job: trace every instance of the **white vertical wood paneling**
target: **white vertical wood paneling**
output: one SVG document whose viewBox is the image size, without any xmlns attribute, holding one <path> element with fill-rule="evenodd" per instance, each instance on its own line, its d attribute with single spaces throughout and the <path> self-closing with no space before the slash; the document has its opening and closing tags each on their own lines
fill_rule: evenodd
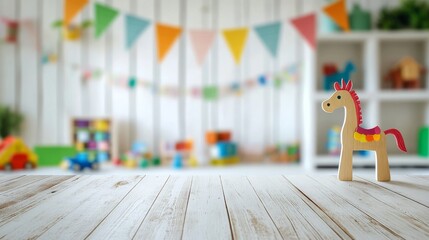
<svg viewBox="0 0 429 240">
<path fill-rule="evenodd" d="M 13 44 L 1 43 L 0 48 L 0 103 L 8 106 L 14 108 L 17 102 L 16 94 L 18 78 L 17 72 L 15 67 L 17 62 L 18 58 L 16 54 L 18 48 L 17 44 Z M 0 0 L 0 16 L 11 19 L 16 19 L 17 9 L 17 2 L 8 0 Z"/>
<path fill-rule="evenodd" d="M 152 128 L 153 124 L 152 120 L 153 108 L 152 110 L 153 105 L 152 98 L 153 95 L 151 91 L 139 87 L 136 90 L 136 115 L 137 123 L 136 125 L 137 139 L 146 143 L 150 150 L 153 146 L 152 139 L 154 129 Z M 135 42 L 138 49 L 137 56 L 137 76 L 147 80 L 148 79 L 153 80 L 152 70 L 154 62 L 152 60 L 155 49 L 154 47 L 154 25 L 150 25 L 146 30 L 142 36 Z M 138 1 L 137 11 L 137 15 L 153 20 L 154 2 L 152 1 Z"/>
<path fill-rule="evenodd" d="M 42 86 L 43 96 L 41 105 L 43 110 L 39 112 L 40 116 L 41 124 L 39 139 L 38 143 L 43 144 L 53 144 L 58 143 L 58 139 L 59 125 L 58 127 L 59 108 L 57 100 L 60 93 L 57 91 L 58 87 L 58 64 L 54 63 L 49 63 L 42 65 Z M 58 54 L 58 41 L 60 41 L 60 30 L 53 30 L 51 23 L 61 18 L 57 11 L 59 2 L 56 0 L 43 0 L 42 4 L 43 4 L 42 12 L 47 13 L 53 13 L 51 14 L 45 14 L 42 23 L 42 31 L 41 48 L 42 54 Z"/>
<path fill-rule="evenodd" d="M 107 48 L 112 50 L 106 52 L 108 60 L 106 65 L 110 65 L 113 73 L 117 75 L 124 76 L 125 86 L 118 86 L 117 81 L 119 79 L 113 79 L 116 83 L 112 86 L 111 99 L 111 115 L 114 119 L 115 129 L 117 130 L 116 135 L 120 140 L 118 144 L 119 149 L 123 151 L 130 148 L 129 140 L 130 141 L 129 133 L 130 123 L 130 112 L 129 114 L 130 106 L 130 99 L 129 94 L 135 90 L 128 87 L 128 76 L 130 75 L 129 62 L 129 52 L 125 47 L 124 39 L 125 34 L 124 27 L 124 15 L 122 14 L 115 19 L 105 37 L 107 38 L 108 42 Z M 121 13 L 129 13 L 129 1 L 110 1 L 112 7 L 119 9 Z"/>
<path fill-rule="evenodd" d="M 132 90 L 116 83 L 112 85 L 108 82 L 108 74 L 131 76 L 129 64 L 135 60 L 136 76 L 153 82 L 156 80 L 152 70 L 155 47 L 155 36 L 152 24 L 135 43 L 136 59 L 130 57 L 130 52 L 124 48 L 124 14 L 131 12 L 138 16 L 154 20 L 154 1 L 138 1 L 136 9 L 130 9 L 131 1 L 96 0 L 119 9 L 121 13 L 105 34 L 99 39 L 94 39 L 93 28 L 87 30 L 82 41 L 68 42 L 59 39 L 59 31 L 52 28 L 50 23 L 62 17 L 63 1 L 49 0 L 38 1 L 10 0 L 0 0 L 0 16 L 15 18 L 16 11 L 20 14 L 19 19 L 33 26 L 33 33 L 37 28 L 37 23 L 41 19 L 41 53 L 36 50 L 35 36 L 26 27 L 20 30 L 21 37 L 18 45 L 0 44 L 0 103 L 13 106 L 18 104 L 26 119 L 23 129 L 23 137 L 30 145 L 43 144 L 70 143 L 69 120 L 75 116 L 87 116 L 94 117 L 111 116 L 115 123 L 120 151 L 128 150 L 130 142 L 138 139 L 152 146 L 153 124 L 153 111 L 160 111 L 160 140 L 174 141 L 179 139 L 179 117 L 178 99 L 160 95 L 160 109 L 153 109 L 153 91 L 140 87 Z M 283 20 L 283 25 L 278 62 L 279 67 L 287 66 L 301 59 L 301 39 L 287 20 L 300 14 L 319 9 L 326 1 L 314 0 L 301 3 L 297 0 L 280 0 L 279 18 L 275 19 L 265 14 L 265 7 L 273 8 L 273 1 L 249 0 L 249 20 L 244 22 L 244 1 L 240 0 L 231 1 L 223 0 L 187 0 L 187 24 L 189 28 L 211 28 L 215 10 L 214 6 L 218 5 L 218 29 L 245 26 L 251 27 L 272 20 Z M 204 140 L 203 119 L 207 118 L 207 128 L 232 130 L 235 139 L 242 141 L 242 145 L 245 149 L 262 150 L 268 133 L 272 136 L 273 128 L 265 129 L 264 116 L 273 115 L 273 110 L 267 111 L 264 102 L 264 93 L 270 89 L 257 87 L 239 98 L 245 99 L 241 113 L 236 112 L 237 97 L 222 98 L 217 103 L 205 103 L 201 100 L 186 95 L 186 136 L 200 142 Z M 187 87 L 203 86 L 203 78 L 222 87 L 236 80 L 236 66 L 222 36 L 218 35 L 218 48 L 211 51 L 204 66 L 198 66 L 194 58 L 194 54 L 188 37 L 186 43 Z M 278 92 L 281 101 L 278 116 L 278 142 L 290 143 L 299 137 L 300 127 L 296 114 L 300 105 L 297 101 L 298 87 L 295 83 L 287 83 Z M 243 61 L 247 64 L 247 70 L 240 66 L 242 78 L 255 78 L 266 71 L 265 60 L 270 57 L 265 48 L 251 29 Z M 177 41 L 160 67 L 161 85 L 179 86 L 179 45 Z M 175 25 L 179 24 L 179 1 L 164 0 L 160 2 L 161 11 L 160 22 Z M 85 82 L 81 80 L 82 69 L 101 69 L 105 74 L 99 79 L 95 79 Z M 78 23 L 87 19 L 94 19 L 94 5 L 96 1 L 92 0 L 74 21 Z M 40 66 L 40 55 L 42 53 L 57 53 L 61 61 Z M 242 119 L 242 138 L 236 135 L 235 122 L 237 117 Z M 203 3 L 211 6 L 206 13 L 201 10 Z M 304 11 L 298 9 L 298 4 L 306 4 Z M 378 8 L 386 2 L 380 4 L 370 3 Z M 72 68 L 72 63 L 81 66 L 76 69 Z M 199 152 L 203 152 L 201 146 L 197 145 Z"/>
<path fill-rule="evenodd" d="M 38 68 L 40 59 L 39 60 L 37 45 L 38 24 L 39 5 L 37 1 L 26 1 L 25 5 L 22 1 L 19 8 L 21 24 L 25 25 L 19 28 L 19 35 L 20 33 L 19 41 L 20 53 L 18 65 L 21 70 L 20 75 L 21 75 L 20 88 L 20 104 L 19 108 L 25 115 L 25 120 L 22 127 L 23 132 L 22 134 L 27 143 L 31 145 L 35 144 L 38 139 L 38 115 L 39 111 L 38 104 L 38 84 L 40 80 L 38 77 L 40 69 Z"/>
</svg>

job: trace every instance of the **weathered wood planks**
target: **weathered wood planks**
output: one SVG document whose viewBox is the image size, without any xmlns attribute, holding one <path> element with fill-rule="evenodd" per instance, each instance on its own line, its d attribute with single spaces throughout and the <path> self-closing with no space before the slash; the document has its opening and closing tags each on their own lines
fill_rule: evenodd
<svg viewBox="0 0 429 240">
<path fill-rule="evenodd" d="M 0 196 L 0 238 L 11 239 L 39 238 L 44 239 L 224 239 L 348 239 L 356 238 L 397 239 L 429 239 L 429 203 L 426 196 L 429 196 L 429 178 L 418 176 L 393 176 L 391 182 L 383 183 L 367 178 L 356 177 L 353 182 L 340 182 L 333 176 L 279 176 L 270 176 L 98 176 L 0 176 L 1 189 Z"/>
</svg>

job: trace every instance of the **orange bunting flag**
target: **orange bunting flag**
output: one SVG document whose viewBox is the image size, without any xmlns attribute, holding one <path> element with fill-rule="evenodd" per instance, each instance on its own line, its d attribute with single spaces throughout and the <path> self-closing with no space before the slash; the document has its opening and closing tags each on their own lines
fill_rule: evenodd
<svg viewBox="0 0 429 240">
<path fill-rule="evenodd" d="M 248 28 L 237 28 L 235 29 L 231 29 L 223 30 L 223 35 L 227 44 L 236 63 L 236 64 L 240 64 L 242 54 L 247 40 L 248 34 Z"/>
<path fill-rule="evenodd" d="M 68 26 L 76 15 L 85 7 L 88 2 L 88 0 L 65 0 L 64 9 L 64 25 L 67 26 Z"/>
<path fill-rule="evenodd" d="M 157 23 L 159 24 L 156 24 L 156 30 L 158 58 L 158 62 L 161 63 L 173 45 L 180 35 L 182 31 L 182 29 L 178 27 L 161 24 Z"/>
<path fill-rule="evenodd" d="M 340 27 L 345 31 L 350 31 L 348 14 L 347 13 L 346 4 L 345 0 L 338 0 L 338 1 L 331 4 L 323 8 L 323 11 Z"/>
</svg>

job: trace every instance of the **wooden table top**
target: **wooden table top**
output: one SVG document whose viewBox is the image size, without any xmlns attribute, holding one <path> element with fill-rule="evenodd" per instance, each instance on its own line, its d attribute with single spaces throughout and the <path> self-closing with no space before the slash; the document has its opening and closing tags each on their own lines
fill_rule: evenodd
<svg viewBox="0 0 429 240">
<path fill-rule="evenodd" d="M 376 182 L 371 178 L 355 177 L 353 182 L 340 182 L 333 176 L 193 176 L 24 176 L 0 175 L 0 239 L 26 239 L 30 238 L 53 239 L 215 239 L 295 239 L 429 239 L 429 176 L 392 176 L 393 181 L 385 183 Z"/>
</svg>

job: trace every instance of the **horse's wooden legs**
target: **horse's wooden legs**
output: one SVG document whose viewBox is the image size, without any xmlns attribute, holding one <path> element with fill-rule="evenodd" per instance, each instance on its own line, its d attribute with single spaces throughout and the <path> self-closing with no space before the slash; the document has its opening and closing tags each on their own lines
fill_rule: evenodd
<svg viewBox="0 0 429 240">
<path fill-rule="evenodd" d="M 376 150 L 376 180 L 379 181 L 390 181 L 390 170 L 388 160 L 387 152 L 385 144 L 382 144 L 384 145 Z"/>
<path fill-rule="evenodd" d="M 351 181 L 352 179 L 352 163 L 353 151 L 348 149 L 346 150 L 343 145 L 339 166 L 338 175 L 338 179 L 341 181 Z"/>
</svg>

